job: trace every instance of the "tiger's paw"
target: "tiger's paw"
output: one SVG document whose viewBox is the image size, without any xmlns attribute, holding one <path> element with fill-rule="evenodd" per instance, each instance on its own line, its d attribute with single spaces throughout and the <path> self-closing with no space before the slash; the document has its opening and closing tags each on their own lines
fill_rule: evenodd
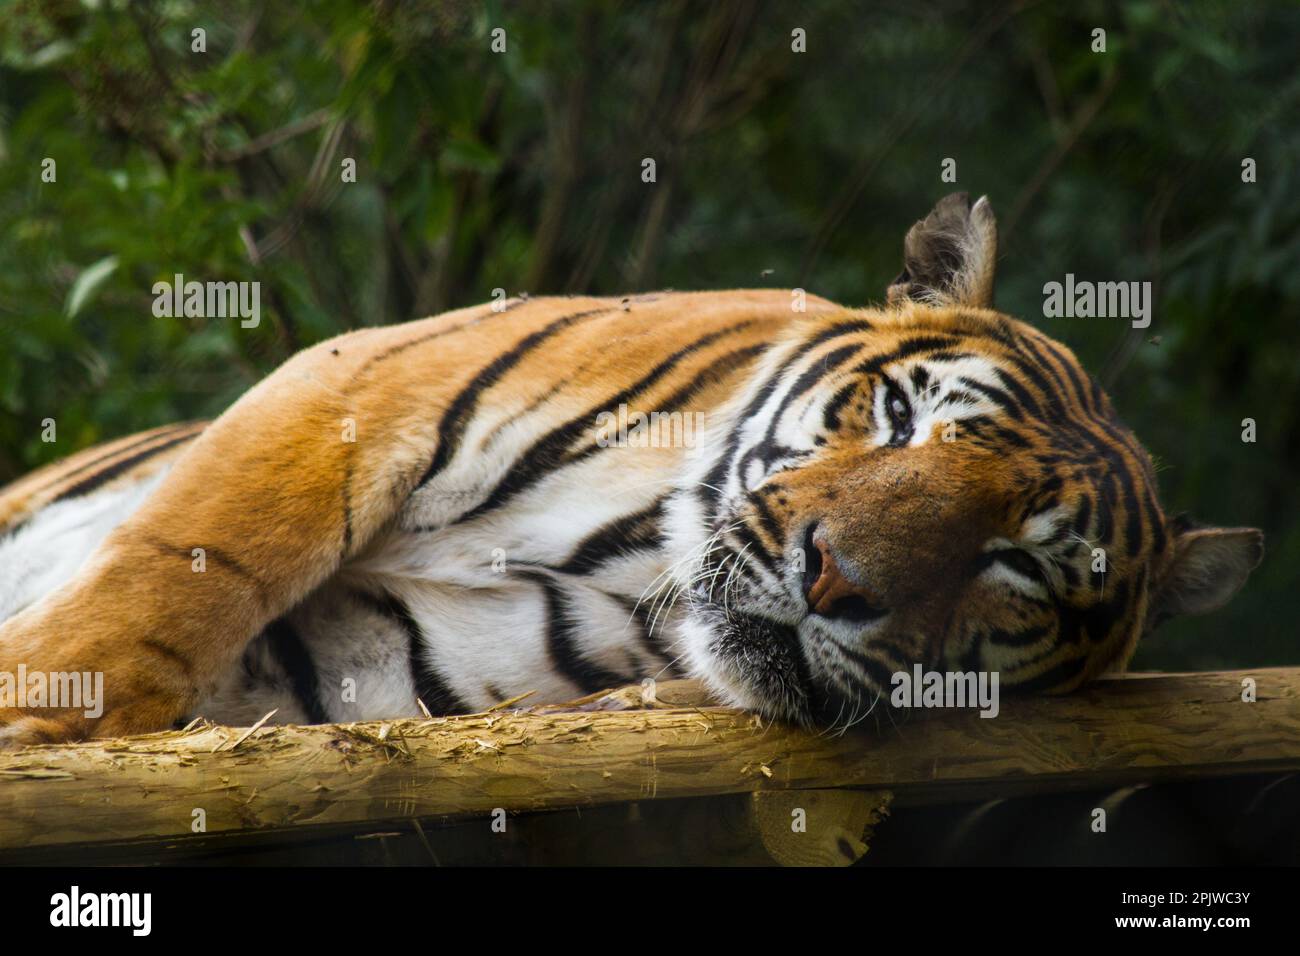
<svg viewBox="0 0 1300 956">
<path fill-rule="evenodd" d="M 119 737 L 167 729 L 194 702 L 195 692 L 180 667 L 166 668 L 171 659 L 154 660 L 143 654 L 132 654 L 126 640 L 69 640 L 52 636 L 67 633 L 24 615 L 0 625 L 0 751 L 34 745 L 78 742 L 93 737 Z"/>
<path fill-rule="evenodd" d="M 84 739 L 85 729 L 78 720 L 39 716 L 14 711 L 0 711 L 0 752 L 17 750 L 33 745 L 71 742 Z"/>
<path fill-rule="evenodd" d="M 0 709 L 0 751 L 15 750 L 26 746 L 80 742 L 92 738 L 116 738 L 168 729 L 183 710 L 183 702 L 167 696 L 141 694 L 120 705 L 93 716 L 83 710 L 61 708 L 35 712 L 31 709 Z"/>
<path fill-rule="evenodd" d="M 12 750 L 31 745 L 71 743 L 94 737 L 118 737 L 167 729 L 189 702 L 187 695 L 164 685 L 157 671 L 147 672 L 129 662 L 94 663 L 98 656 L 82 648 L 74 648 L 66 655 L 42 657 L 30 652 L 12 654 L 11 658 L 23 662 L 14 666 L 0 659 L 0 750 Z M 75 653 L 78 663 L 69 663 Z"/>
</svg>

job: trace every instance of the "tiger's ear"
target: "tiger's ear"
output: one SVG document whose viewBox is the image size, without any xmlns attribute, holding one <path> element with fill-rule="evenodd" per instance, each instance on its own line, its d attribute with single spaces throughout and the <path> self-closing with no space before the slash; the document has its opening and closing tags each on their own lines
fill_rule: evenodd
<svg viewBox="0 0 1300 956">
<path fill-rule="evenodd" d="M 909 300 L 936 305 L 961 305 L 990 308 L 993 304 L 997 241 L 996 219 L 987 197 L 981 197 L 972 207 L 967 192 L 949 194 L 941 199 L 927 216 L 913 225 L 905 236 L 903 270 L 887 289 L 887 303 L 892 306 Z"/>
<path fill-rule="evenodd" d="M 1198 528 L 1175 530 L 1172 560 L 1157 583 L 1148 619 L 1152 628 L 1164 620 L 1177 615 L 1202 614 L 1218 609 L 1228 602 L 1243 585 L 1263 557 L 1263 532 L 1254 528 Z"/>
</svg>

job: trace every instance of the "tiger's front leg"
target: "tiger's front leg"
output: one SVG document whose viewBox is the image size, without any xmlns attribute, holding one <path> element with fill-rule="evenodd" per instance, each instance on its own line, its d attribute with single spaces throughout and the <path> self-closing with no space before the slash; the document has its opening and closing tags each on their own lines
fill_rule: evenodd
<svg viewBox="0 0 1300 956">
<path fill-rule="evenodd" d="M 164 730 L 207 695 L 237 662 L 250 639 L 316 588 L 390 520 L 425 471 L 437 437 L 438 382 L 433 336 L 424 322 L 402 327 L 356 333 L 302 352 L 239 400 L 182 455 L 147 501 L 100 544 L 66 585 L 0 625 L 0 675 L 39 675 L 37 680 L 75 674 L 90 688 L 102 685 L 102 700 L 89 707 L 50 707 L 68 700 L 0 693 L 0 747 Z M 387 360 L 401 354 L 403 371 Z M 423 350 L 422 369 L 411 360 Z"/>
</svg>

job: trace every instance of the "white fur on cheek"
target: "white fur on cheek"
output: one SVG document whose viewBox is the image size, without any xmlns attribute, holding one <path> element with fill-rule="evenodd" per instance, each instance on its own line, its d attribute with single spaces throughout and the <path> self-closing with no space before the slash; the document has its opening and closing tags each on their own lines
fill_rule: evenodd
<svg viewBox="0 0 1300 956">
<path fill-rule="evenodd" d="M 691 676 L 701 681 L 715 698 L 726 705 L 751 710 L 760 710 L 764 704 L 710 649 L 715 634 L 710 626 L 688 613 L 680 626 L 680 638 L 688 671 Z"/>
</svg>

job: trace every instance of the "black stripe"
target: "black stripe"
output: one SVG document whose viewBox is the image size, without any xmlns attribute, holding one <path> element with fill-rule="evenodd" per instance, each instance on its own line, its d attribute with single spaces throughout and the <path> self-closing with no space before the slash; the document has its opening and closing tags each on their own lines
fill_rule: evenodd
<svg viewBox="0 0 1300 956">
<path fill-rule="evenodd" d="M 181 443 L 197 437 L 202 432 L 175 437 L 116 462 L 100 471 L 85 478 L 61 492 L 51 500 L 51 504 L 89 493 L 139 464 Z"/>
<path fill-rule="evenodd" d="M 634 601 L 621 596 L 600 592 L 622 607 L 628 615 L 629 623 L 635 622 L 637 630 L 637 638 L 642 647 L 650 656 L 658 658 L 665 663 L 669 672 L 675 676 L 683 676 L 677 666 L 677 659 L 664 648 L 658 636 L 651 632 L 650 613 L 656 602 L 648 603 L 644 600 Z M 657 622 L 662 634 L 663 618 L 668 612 L 661 609 L 660 618 Z"/>
<path fill-rule="evenodd" d="M 422 630 L 403 601 L 388 593 L 378 597 L 362 591 L 352 591 L 356 600 L 399 625 L 407 636 L 409 665 L 417 696 L 433 715 L 446 715 L 470 712 L 470 708 L 453 692 L 432 661 Z"/>
<path fill-rule="evenodd" d="M 1095 380 L 1091 380 L 1092 390 L 1086 389 L 1074 366 L 1051 340 L 1045 340 L 1044 347 L 1066 371 L 1079 398 L 1074 405 L 1083 417 L 1069 415 L 1057 400 L 1055 406 L 1062 419 L 1072 425 L 1076 435 L 1082 437 L 1096 449 L 1100 455 L 1122 470 L 1126 485 L 1133 483 L 1127 464 L 1120 452 L 1125 449 L 1140 465 L 1148 480 L 1152 479 L 1149 463 L 1132 435 L 1122 431 L 1112 413 L 1101 407 L 1094 409 L 1083 396 L 1096 390 Z M 1025 340 L 1026 348 L 1057 382 L 1062 393 L 1069 391 L 1054 370 L 1053 366 L 1031 341 Z M 1099 428 L 1115 445 L 1107 445 L 1088 426 Z"/>
<path fill-rule="evenodd" d="M 66 472 L 51 475 L 50 483 L 33 491 L 38 494 L 51 485 L 55 485 L 118 456 L 152 442 L 159 441 L 179 430 L 198 427 L 200 431 L 207 426 L 207 422 L 187 422 L 159 428 L 152 431 L 110 451 L 103 452 L 90 460 Z"/>
<path fill-rule="evenodd" d="M 1031 443 L 1019 433 L 996 423 L 991 421 L 990 427 L 996 438 L 1004 444 L 1019 448 L 1029 448 Z"/>
<path fill-rule="evenodd" d="M 1019 448 L 1027 448 L 1031 445 L 1022 435 L 1000 425 L 990 416 L 981 414 L 967 418 L 960 419 L 958 423 L 961 430 L 982 439 L 986 430 L 991 433 L 997 444 L 1004 446 L 1008 445 Z"/>
<path fill-rule="evenodd" d="M 546 607 L 547 619 L 547 644 L 548 656 L 554 668 L 565 677 L 574 683 L 586 694 L 630 683 L 630 678 L 608 670 L 582 656 L 575 645 L 574 634 L 575 624 L 564 614 L 563 597 L 558 587 L 542 575 L 532 574 L 528 576 L 538 584 L 542 591 Z"/>
<path fill-rule="evenodd" d="M 254 585 L 258 592 L 259 600 L 264 595 L 266 588 L 260 576 L 242 563 L 223 550 L 209 546 L 195 546 L 203 549 L 205 559 L 215 559 L 218 564 L 227 568 Z M 182 549 L 181 553 L 192 559 L 192 549 Z"/>
<path fill-rule="evenodd" d="M 557 427 L 535 442 L 520 457 L 484 501 L 461 517 L 460 521 L 470 520 L 499 507 L 512 497 L 564 466 L 574 464 L 601 449 L 594 440 L 581 449 L 565 454 L 575 439 L 592 428 L 597 413 L 603 409 L 631 403 L 642 393 L 667 375 L 685 358 L 723 337 L 741 330 L 753 324 L 752 319 L 703 336 L 669 356 L 638 381 L 609 399 Z M 672 410 L 689 399 L 697 391 L 713 381 L 717 375 L 739 365 L 761 352 L 767 346 L 755 345 L 727 353 L 703 368 L 691 382 L 663 402 L 662 407 Z"/>
<path fill-rule="evenodd" d="M 265 593 L 266 588 L 259 576 L 247 567 L 221 549 L 205 545 L 195 545 L 191 547 L 178 547 L 156 538 L 140 535 L 134 539 L 168 557 L 177 557 L 191 564 L 194 559 L 193 550 L 197 548 L 203 551 L 203 559 L 205 563 L 210 559 L 250 583 L 260 604 L 266 605 Z"/>
<path fill-rule="evenodd" d="M 1099 495 L 1097 499 L 1097 541 L 1101 544 L 1106 545 L 1111 541 L 1113 534 L 1112 504 L 1114 499 L 1114 479 L 1108 471 L 1103 477 L 1100 484 Z"/>
<path fill-rule="evenodd" d="M 296 699 L 312 724 L 328 723 L 329 718 L 320 700 L 318 675 L 313 659 L 295 628 L 283 617 L 269 624 L 264 633 L 270 652 L 289 678 Z"/>
<path fill-rule="evenodd" d="M 433 340 L 465 330 L 495 316 L 504 314 L 528 302 L 526 298 L 511 299 L 502 309 L 494 309 L 495 302 L 486 306 L 487 311 L 448 328 L 439 329 L 395 345 L 377 354 L 370 356 L 352 376 L 352 381 L 367 373 L 374 366 L 408 350 Z"/>
<path fill-rule="evenodd" d="M 883 655 L 896 672 L 908 670 L 916 655 L 915 651 L 908 651 L 895 641 L 887 638 L 873 637 L 871 643 L 873 648 Z"/>
<path fill-rule="evenodd" d="M 1087 420 L 1107 435 L 1118 447 L 1106 445 L 1085 426 L 1078 430 L 1119 473 L 1127 512 L 1126 549 L 1131 557 L 1141 551 L 1141 516 L 1145 513 L 1151 526 L 1154 550 L 1161 551 L 1165 545 L 1165 534 L 1148 485 L 1144 490 L 1144 501 L 1139 505 L 1136 482 L 1121 451 L 1125 451 L 1136 460 L 1150 482 L 1152 477 L 1148 460 L 1130 433 L 1122 432 L 1112 415 L 1106 415 L 1104 408 L 1093 406 L 1085 395 L 1097 395 L 1096 380 L 1091 380 L 1092 389 L 1084 388 L 1084 383 L 1062 351 L 1048 339 L 1043 348 L 1061 364 L 1079 396 L 1078 407 L 1082 408 Z M 1041 362 L 1047 364 L 1040 353 L 1031 347 Z"/>
<path fill-rule="evenodd" d="M 965 351 L 953 351 L 946 348 L 929 354 L 925 358 L 925 362 L 930 363 L 938 363 L 957 362 L 974 358 L 984 359 L 988 356 Z M 917 366 L 918 369 L 923 366 Z"/>
<path fill-rule="evenodd" d="M 1021 337 L 1021 347 L 1016 351 L 1008 353 L 1006 359 L 1029 380 L 1038 390 L 1047 409 L 1034 412 L 1042 420 L 1062 421 L 1071 418 L 1060 400 L 1066 390 L 1052 369 L 1044 365 L 1041 355 L 1033 350 L 1028 338 Z M 1044 369 L 1055 380 L 1056 384 L 1048 381 Z"/>
<path fill-rule="evenodd" d="M 995 368 L 995 373 L 1003 385 L 1014 397 L 1018 404 L 1036 418 L 1042 419 L 1042 411 L 1037 401 L 1028 390 L 1018 381 L 1001 368 Z"/>
<path fill-rule="evenodd" d="M 935 408 L 941 408 L 948 405 L 961 406 L 974 406 L 980 402 L 981 398 L 969 391 L 962 389 L 953 389 L 945 392 L 941 400 L 935 404 Z"/>
<path fill-rule="evenodd" d="M 494 385 L 529 354 L 559 332 L 583 318 L 614 312 L 613 307 L 581 311 L 553 320 L 542 328 L 531 333 L 509 350 L 500 354 L 477 374 L 456 396 L 443 414 L 439 424 L 438 441 L 434 456 L 419 483 L 422 487 L 449 463 L 460 442 L 482 394 Z"/>
<path fill-rule="evenodd" d="M 1081 537 L 1088 538 L 1088 532 L 1092 514 L 1092 502 L 1088 494 L 1081 495 L 1079 506 L 1073 524 L 1073 528 Z"/>
<path fill-rule="evenodd" d="M 857 391 L 859 385 L 858 381 L 850 381 L 843 386 L 832 396 L 823 409 L 823 424 L 826 430 L 831 431 L 837 430 L 840 426 L 841 421 L 840 416 L 843 409 Z"/>
<path fill-rule="evenodd" d="M 778 552 L 783 554 L 785 549 L 785 536 L 779 522 L 763 499 L 763 495 L 752 495 L 749 500 L 759 518 L 761 526 L 772 540 Z M 774 493 L 779 489 L 769 486 L 771 491 L 767 493 Z"/>
<path fill-rule="evenodd" d="M 1113 585 L 1111 595 L 1108 599 L 1084 608 L 1077 608 L 1069 604 L 1059 606 L 1058 643 L 1067 642 L 1074 644 L 1085 641 L 1091 644 L 1098 644 L 1109 634 L 1115 623 L 1128 615 L 1129 609 L 1130 586 L 1128 581 L 1121 579 Z"/>
<path fill-rule="evenodd" d="M 743 545 L 748 545 L 759 562 L 778 579 L 782 578 L 781 571 L 776 562 L 777 558 L 768 553 L 764 545 L 752 528 L 747 523 L 740 523 L 738 527 L 732 529 L 730 533 L 734 535 Z M 737 561 L 739 552 L 733 552 L 732 549 L 724 548 L 714 552 L 715 563 L 719 566 L 726 553 L 737 553 Z"/>
<path fill-rule="evenodd" d="M 188 655 L 156 638 L 146 637 L 139 642 L 144 646 L 152 650 L 160 656 L 176 664 L 187 680 L 193 680 L 193 661 Z"/>
<path fill-rule="evenodd" d="M 760 456 L 766 466 L 789 449 L 775 443 L 775 433 L 785 413 L 793 403 L 815 387 L 824 378 L 859 352 L 862 346 L 856 344 L 841 347 L 827 354 L 799 375 L 783 397 L 769 420 L 768 426 L 762 438 L 745 452 L 735 467 L 735 473 L 743 478 L 751 461 Z"/>
<path fill-rule="evenodd" d="M 660 528 L 666 497 L 662 497 L 649 507 L 641 511 L 623 516 L 602 526 L 586 536 L 577 546 L 567 561 L 556 569 L 562 573 L 586 575 L 598 570 L 605 561 L 633 551 L 659 547 L 662 543 L 662 532 Z"/>
<path fill-rule="evenodd" d="M 1070 390 L 1058 372 L 1055 365 L 1047 359 L 1033 338 L 1026 336 L 1021 339 L 1022 348 L 1033 361 L 1040 374 L 1044 373 L 1051 378 L 1055 386 L 1051 388 L 1044 387 L 1045 394 L 1049 395 L 1052 402 L 1065 418 L 1065 406 L 1061 404 L 1060 399 L 1069 395 Z"/>
<path fill-rule="evenodd" d="M 867 679 L 875 684 L 875 689 L 883 693 L 887 694 L 892 685 L 892 679 L 893 673 L 886 664 L 847 646 L 834 639 L 829 639 L 829 643 L 845 656 L 857 664 L 865 673 Z"/>
<path fill-rule="evenodd" d="M 707 480 L 699 488 L 697 493 L 706 504 L 715 508 L 722 495 L 722 483 L 738 449 L 742 430 L 770 398 L 789 370 L 811 351 L 831 339 L 872 329 L 871 324 L 865 320 L 853 320 L 834 324 L 823 329 L 796 349 L 761 386 L 739 417 L 723 451 L 710 471 Z"/>
<path fill-rule="evenodd" d="M 888 364 L 921 352 L 942 349 L 958 341 L 953 335 L 940 335 L 922 336 L 904 340 L 892 351 L 876 355 L 857 366 L 853 371 L 857 374 L 874 374 Z"/>
<path fill-rule="evenodd" d="M 1130 485 L 1125 485 L 1125 506 L 1127 513 L 1125 536 L 1126 551 L 1129 557 L 1135 557 L 1140 551 L 1142 540 L 1142 516 L 1136 495 Z"/>
<path fill-rule="evenodd" d="M 1144 506 L 1147 512 L 1149 522 L 1153 532 L 1153 551 L 1158 554 L 1164 551 L 1167 543 L 1163 520 L 1155 501 L 1154 496 L 1149 485 L 1144 487 Z"/>
<path fill-rule="evenodd" d="M 963 376 L 958 379 L 963 385 L 980 393 L 1002 409 L 1012 418 L 1018 422 L 1023 420 L 1023 415 L 1013 398 L 1006 392 L 1000 389 L 986 385 L 974 379 Z"/>
<path fill-rule="evenodd" d="M 1046 338 L 1044 345 L 1048 352 L 1063 367 L 1070 382 L 1075 391 L 1077 404 L 1092 418 L 1097 419 L 1099 410 L 1092 405 L 1091 395 L 1077 369 L 1077 362 L 1070 360 L 1056 343 Z"/>
<path fill-rule="evenodd" d="M 352 497 L 353 465 L 350 459 L 345 470 L 345 475 L 341 491 L 342 495 L 344 529 L 341 555 L 344 559 L 350 554 L 353 541 L 353 520 Z"/>
<path fill-rule="evenodd" d="M 1111 528 L 1110 506 L 1114 504 L 1113 484 L 1117 482 L 1123 495 L 1126 512 L 1125 547 L 1128 554 L 1134 556 L 1141 550 L 1142 540 L 1141 510 L 1134 477 L 1122 451 L 1127 452 L 1142 463 L 1145 472 L 1147 467 L 1131 438 L 1121 433 L 1114 422 L 1099 417 L 1081 403 L 1076 406 L 1084 417 L 1080 418 L 1067 412 L 1060 402 L 1059 396 L 1070 391 L 1059 378 L 1052 365 L 1026 337 L 1024 346 L 1058 383 L 1059 391 L 1054 394 L 1038 374 L 1024 360 L 1012 359 L 1042 389 L 1066 434 L 1089 446 L 1099 458 L 1110 466 L 1104 479 L 1111 491 L 1099 512 L 1099 518 L 1104 519 L 1106 534 L 1100 536 L 1103 541 L 1109 541 Z M 1154 516 L 1154 502 L 1147 501 L 1146 506 L 1156 544 L 1163 544 L 1163 532 Z M 1096 434 L 1089 425 L 1099 428 L 1105 435 Z M 1077 389 L 1082 390 L 1083 386 L 1076 380 Z"/>
</svg>

